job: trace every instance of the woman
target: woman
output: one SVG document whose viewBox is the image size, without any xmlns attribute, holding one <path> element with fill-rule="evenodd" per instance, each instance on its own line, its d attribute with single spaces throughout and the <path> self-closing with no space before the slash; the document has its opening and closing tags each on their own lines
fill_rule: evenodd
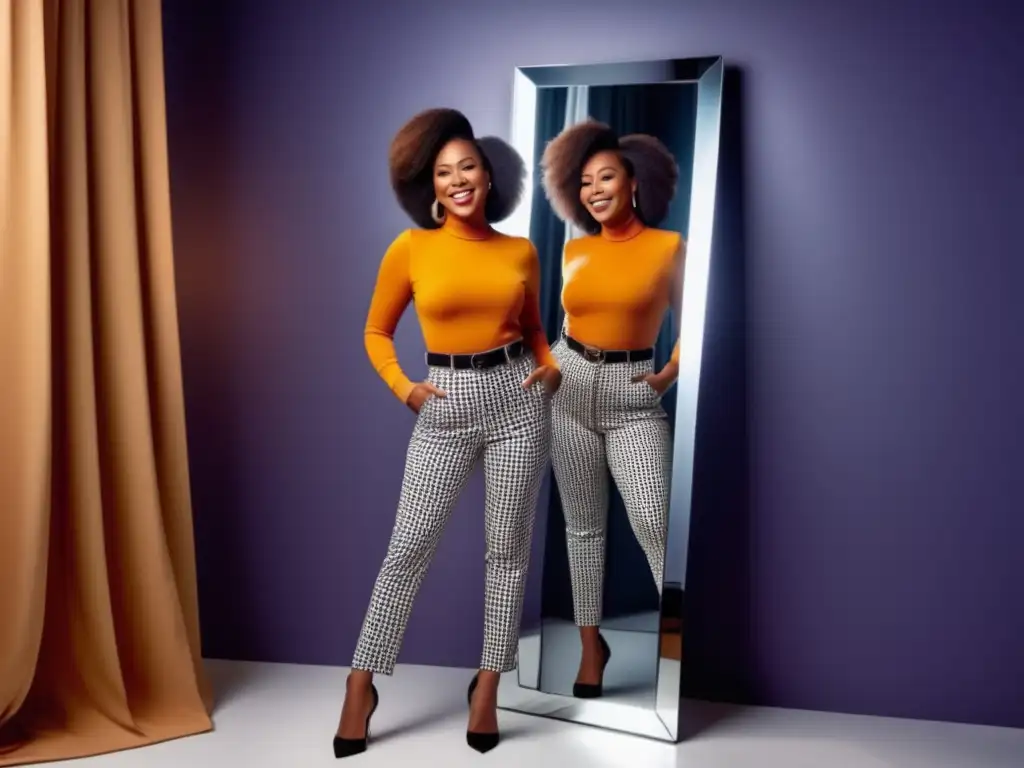
<svg viewBox="0 0 1024 768">
<path fill-rule="evenodd" d="M 654 137 L 636 134 L 619 138 L 607 125 L 588 120 L 567 129 L 547 145 L 542 161 L 545 192 L 557 216 L 588 233 L 565 244 L 562 299 L 566 319 L 562 337 L 553 349 L 565 383 L 552 405 L 552 461 L 564 511 L 575 617 L 582 641 L 582 657 L 573 693 L 580 699 L 601 696 L 603 673 L 612 652 L 599 632 L 602 608 L 609 469 L 623 499 L 631 527 L 646 556 L 660 594 L 662 585 L 671 469 L 670 428 L 660 398 L 678 377 L 679 342 L 662 370 L 654 372 L 654 346 L 667 309 L 681 306 L 685 245 L 679 233 L 654 228 L 666 216 L 677 185 L 678 167 L 670 152 Z"/>
<path fill-rule="evenodd" d="M 501 235 L 490 227 L 513 212 L 522 190 L 524 164 L 511 148 L 493 137 L 476 140 L 468 119 L 453 109 L 432 109 L 415 116 L 393 139 L 389 157 L 391 182 L 399 203 L 419 228 L 404 231 L 383 256 L 365 327 L 366 350 L 375 368 L 397 398 L 418 415 L 407 455 L 396 520 L 385 560 L 377 578 L 355 653 L 334 748 L 337 758 L 365 751 L 370 718 L 379 701 L 372 675 L 392 675 L 413 602 L 451 512 L 477 460 L 483 456 L 486 482 L 486 575 L 484 645 L 480 667 L 469 688 L 470 715 L 466 741 L 482 753 L 498 745 L 496 698 L 500 673 L 514 669 L 536 503 L 549 448 L 549 395 L 557 390 L 561 377 L 541 327 L 538 297 L 539 261 L 529 240 Z M 414 301 L 427 348 L 428 378 L 414 384 L 398 364 L 392 335 L 409 302 Z"/>
</svg>

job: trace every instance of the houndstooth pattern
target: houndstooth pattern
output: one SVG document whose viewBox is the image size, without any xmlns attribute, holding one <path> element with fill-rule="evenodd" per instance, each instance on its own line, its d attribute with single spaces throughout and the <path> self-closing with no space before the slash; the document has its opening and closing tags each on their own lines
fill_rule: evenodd
<svg viewBox="0 0 1024 768">
<path fill-rule="evenodd" d="M 564 377 L 552 405 L 552 462 L 566 522 L 566 536 L 577 626 L 598 626 L 601 620 L 609 495 L 609 470 L 623 500 L 632 530 L 645 554 L 659 593 L 662 589 L 672 457 L 668 422 L 658 394 L 647 382 L 632 382 L 634 376 L 653 372 L 653 361 L 608 364 L 588 362 L 560 340 L 553 349 Z"/>
<path fill-rule="evenodd" d="M 387 554 L 377 579 L 354 656 L 353 668 L 389 675 L 393 673 L 412 607 L 448 519 L 479 457 L 483 457 L 485 477 L 485 511 L 486 566 L 484 642 L 480 668 L 502 673 L 515 668 L 520 623 L 538 495 L 550 450 L 550 401 L 539 383 L 524 391 L 522 383 L 536 365 L 528 353 L 509 364 L 485 370 L 456 370 L 431 366 L 428 380 L 447 393 L 444 398 L 429 398 L 421 408 L 409 445 L 396 519 Z"/>
</svg>

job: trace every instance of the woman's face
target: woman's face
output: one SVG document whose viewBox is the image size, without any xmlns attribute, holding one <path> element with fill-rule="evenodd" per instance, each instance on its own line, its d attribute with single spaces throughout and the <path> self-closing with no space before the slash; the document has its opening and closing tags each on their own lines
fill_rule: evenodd
<svg viewBox="0 0 1024 768">
<path fill-rule="evenodd" d="M 455 139 L 446 144 L 439 153 L 435 161 L 434 170 L 434 186 L 436 198 L 444 207 L 447 215 L 455 215 L 462 219 L 483 221 L 484 211 L 490 180 L 481 160 L 479 151 L 474 142 L 462 139 Z"/>
<path fill-rule="evenodd" d="M 611 151 L 603 151 L 596 154 L 586 162 L 582 170 L 580 196 L 581 202 L 598 223 L 603 226 L 621 221 L 628 217 L 632 211 L 632 200 L 636 186 L 634 181 L 630 179 L 618 153 Z"/>
</svg>

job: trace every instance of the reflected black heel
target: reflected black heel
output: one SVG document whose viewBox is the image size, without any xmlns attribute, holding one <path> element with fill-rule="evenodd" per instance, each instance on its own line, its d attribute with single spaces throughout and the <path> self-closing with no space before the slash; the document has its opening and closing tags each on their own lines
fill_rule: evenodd
<svg viewBox="0 0 1024 768">
<path fill-rule="evenodd" d="M 573 687 L 573 696 L 577 698 L 589 699 L 602 697 L 603 693 L 603 677 L 604 671 L 608 664 L 611 656 L 611 650 L 603 636 L 599 634 L 599 640 L 603 653 L 602 676 L 602 681 L 596 684 L 580 683 L 575 683 Z"/>
<path fill-rule="evenodd" d="M 466 736 L 468 745 L 475 750 L 481 753 L 485 753 L 491 750 L 497 746 L 500 738 L 499 733 L 481 733 L 467 730 Z M 475 675 L 468 688 L 467 699 L 468 705 L 471 706 L 473 694 L 477 686 L 478 681 L 478 677 Z"/>
<path fill-rule="evenodd" d="M 366 751 L 370 733 L 370 722 L 379 702 L 379 696 L 376 688 L 371 683 L 371 689 L 373 700 L 373 705 L 366 719 L 366 735 L 360 739 L 347 739 L 339 736 L 335 736 L 333 742 L 333 746 L 335 757 L 339 759 L 362 753 Z"/>
</svg>

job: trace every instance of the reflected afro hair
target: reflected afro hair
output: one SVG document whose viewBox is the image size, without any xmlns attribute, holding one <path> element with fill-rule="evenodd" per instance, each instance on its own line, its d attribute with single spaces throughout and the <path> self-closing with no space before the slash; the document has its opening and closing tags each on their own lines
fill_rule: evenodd
<svg viewBox="0 0 1024 768">
<path fill-rule="evenodd" d="M 477 146 L 484 166 L 490 177 L 491 185 L 485 204 L 485 215 L 488 222 L 503 221 L 514 211 L 522 196 L 526 172 L 525 164 L 515 149 L 497 137 L 483 137 L 476 139 L 470 122 L 460 111 L 447 108 L 434 108 L 417 114 L 400 129 L 392 140 L 389 151 L 389 168 L 391 184 L 400 205 L 416 225 L 427 230 L 440 227 L 431 216 L 431 208 L 435 200 L 433 168 L 437 155 L 448 142 L 457 139 L 469 140 Z"/>
<path fill-rule="evenodd" d="M 583 167 L 590 158 L 601 151 L 615 151 L 620 155 L 629 177 L 637 181 L 637 215 L 645 225 L 654 227 L 664 220 L 674 197 L 679 176 L 678 163 L 665 145 L 655 137 L 644 134 L 631 134 L 621 138 L 607 125 L 591 119 L 569 127 L 547 144 L 541 162 L 544 190 L 552 207 L 561 219 L 572 223 L 589 234 L 596 234 L 602 229 L 580 200 L 581 176 Z"/>
</svg>

